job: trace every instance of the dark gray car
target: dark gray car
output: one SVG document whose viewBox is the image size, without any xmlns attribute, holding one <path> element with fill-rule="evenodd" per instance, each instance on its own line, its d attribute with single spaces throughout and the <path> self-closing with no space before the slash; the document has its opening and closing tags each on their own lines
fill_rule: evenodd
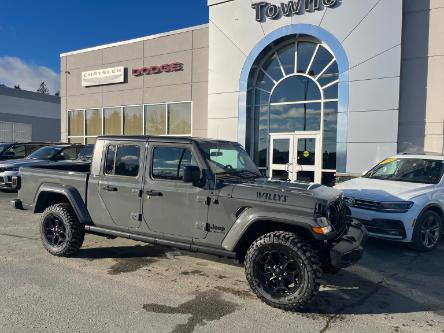
<svg viewBox="0 0 444 333">
<path fill-rule="evenodd" d="M 45 146 L 36 150 L 25 158 L 8 160 L 0 162 L 0 190 L 17 190 L 20 186 L 21 181 L 19 169 L 22 167 L 26 167 L 43 166 L 57 162 L 77 159 L 80 151 L 85 146 L 81 145 L 60 144 L 58 145 Z"/>
<path fill-rule="evenodd" d="M 237 143 L 213 140 L 172 137 L 102 137 L 97 140 L 90 170 L 82 170 L 74 164 L 69 171 L 65 166 L 59 170 L 52 165 L 50 170 L 43 168 L 21 168 L 23 182 L 18 199 L 13 202 L 14 207 L 31 209 L 36 213 L 43 213 L 40 228 L 43 245 L 52 254 L 58 256 L 71 256 L 81 248 L 85 233 L 114 237 L 121 237 L 237 259 L 245 264 L 246 277 L 253 291 L 267 304 L 287 310 L 297 310 L 308 304 L 319 289 L 322 273 L 334 271 L 352 264 L 361 258 L 367 233 L 363 226 L 348 219 L 341 191 L 319 185 L 270 181 L 264 179 L 244 149 Z"/>
</svg>

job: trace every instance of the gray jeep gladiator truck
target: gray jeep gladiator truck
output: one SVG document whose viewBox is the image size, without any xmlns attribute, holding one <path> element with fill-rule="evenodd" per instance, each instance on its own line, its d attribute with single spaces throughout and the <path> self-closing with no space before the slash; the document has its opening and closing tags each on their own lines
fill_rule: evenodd
<svg viewBox="0 0 444 333">
<path fill-rule="evenodd" d="M 270 181 L 263 177 L 244 149 L 237 143 L 217 140 L 174 137 L 99 137 L 95 146 L 91 165 L 53 166 L 21 169 L 22 183 L 18 198 L 11 203 L 16 208 L 32 209 L 34 213 L 42 213 L 40 228 L 42 242 L 47 251 L 56 256 L 72 256 L 81 248 L 86 232 L 111 238 L 120 237 L 236 259 L 245 265 L 246 278 L 255 294 L 267 304 L 286 310 L 298 310 L 308 304 L 319 289 L 322 273 L 335 271 L 353 264 L 361 258 L 367 233 L 363 226 L 349 218 L 341 192 L 331 188 L 313 184 Z"/>
</svg>

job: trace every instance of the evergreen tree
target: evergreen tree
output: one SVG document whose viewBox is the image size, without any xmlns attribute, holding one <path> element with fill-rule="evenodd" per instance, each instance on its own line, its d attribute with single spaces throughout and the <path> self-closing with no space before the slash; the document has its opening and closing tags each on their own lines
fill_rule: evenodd
<svg viewBox="0 0 444 333">
<path fill-rule="evenodd" d="M 49 90 L 46 85 L 45 82 L 41 82 L 41 83 L 38 89 L 37 88 L 37 92 L 38 92 L 42 94 L 49 94 Z"/>
</svg>

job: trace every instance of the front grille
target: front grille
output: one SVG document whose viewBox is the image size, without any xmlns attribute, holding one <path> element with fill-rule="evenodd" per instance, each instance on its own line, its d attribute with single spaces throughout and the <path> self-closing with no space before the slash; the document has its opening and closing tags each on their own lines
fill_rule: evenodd
<svg viewBox="0 0 444 333">
<path fill-rule="evenodd" d="M 380 202 L 367 200 L 358 199 L 354 199 L 346 198 L 346 202 L 349 203 L 349 206 L 352 207 L 368 210 L 378 210 L 380 207 Z"/>
<path fill-rule="evenodd" d="M 329 218 L 330 222 L 337 232 L 341 233 L 342 232 L 346 229 L 348 217 L 347 211 L 348 211 L 343 198 L 341 197 L 331 204 L 329 208 L 330 214 Z"/>
</svg>

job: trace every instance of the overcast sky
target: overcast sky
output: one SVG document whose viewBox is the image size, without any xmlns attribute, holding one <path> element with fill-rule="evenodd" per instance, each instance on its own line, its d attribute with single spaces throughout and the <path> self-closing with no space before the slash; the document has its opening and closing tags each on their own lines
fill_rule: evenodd
<svg viewBox="0 0 444 333">
<path fill-rule="evenodd" d="M 35 91 L 42 80 L 46 82 L 52 94 L 59 90 L 60 53 L 108 43 L 130 39 L 206 23 L 208 22 L 207 0 L 172 0 L 164 1 L 142 0 L 94 0 L 44 0 L 40 1 L 24 0 L 1 0 L 0 19 L 0 84 L 11 86 L 18 84 L 24 89 Z"/>
</svg>

